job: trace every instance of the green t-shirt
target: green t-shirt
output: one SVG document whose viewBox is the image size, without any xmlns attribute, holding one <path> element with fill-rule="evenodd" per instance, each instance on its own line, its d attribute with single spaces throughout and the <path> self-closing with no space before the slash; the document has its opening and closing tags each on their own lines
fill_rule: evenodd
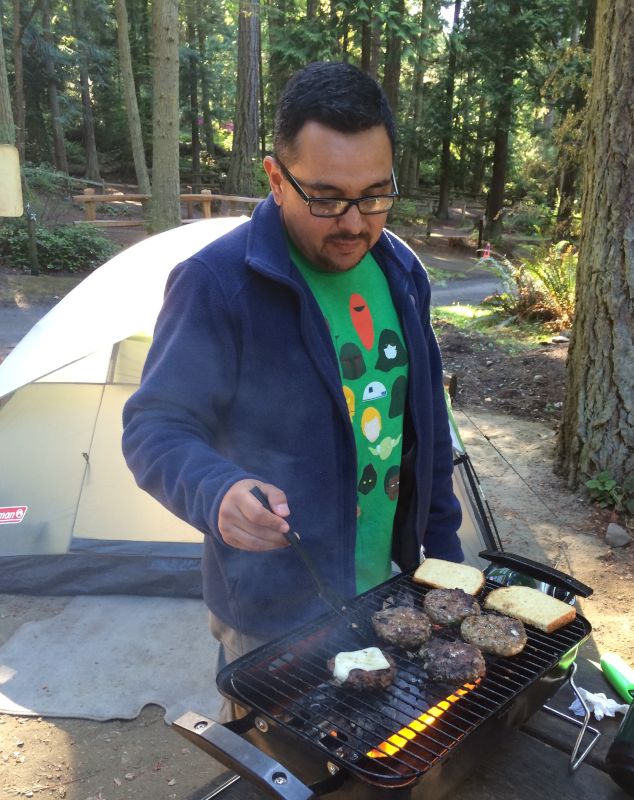
<svg viewBox="0 0 634 800">
<path fill-rule="evenodd" d="M 358 483 L 356 550 L 356 590 L 360 593 L 388 579 L 391 574 L 392 529 L 398 494 L 402 446 L 403 416 L 407 393 L 408 359 L 399 319 L 393 304 L 386 277 L 372 255 L 368 254 L 355 268 L 342 272 L 327 272 L 313 268 L 290 241 L 291 256 L 314 295 L 326 320 L 338 359 L 343 391 L 347 404 L 356 442 Z"/>
</svg>

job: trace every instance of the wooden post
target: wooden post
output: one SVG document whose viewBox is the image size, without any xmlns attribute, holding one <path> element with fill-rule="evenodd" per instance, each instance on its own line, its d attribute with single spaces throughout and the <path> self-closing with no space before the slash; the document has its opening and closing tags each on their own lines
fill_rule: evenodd
<svg viewBox="0 0 634 800">
<path fill-rule="evenodd" d="M 85 197 L 84 208 L 85 220 L 90 221 L 96 221 L 96 203 L 94 199 L 89 199 L 90 197 L 95 195 L 95 190 L 92 188 L 86 188 L 83 193 Z"/>
<path fill-rule="evenodd" d="M 209 197 L 202 200 L 201 202 L 202 212 L 203 218 L 211 218 L 212 215 L 211 210 L 211 205 L 212 201 L 211 194 L 211 190 L 207 189 L 202 189 L 201 194 L 205 195 L 209 195 Z"/>
</svg>

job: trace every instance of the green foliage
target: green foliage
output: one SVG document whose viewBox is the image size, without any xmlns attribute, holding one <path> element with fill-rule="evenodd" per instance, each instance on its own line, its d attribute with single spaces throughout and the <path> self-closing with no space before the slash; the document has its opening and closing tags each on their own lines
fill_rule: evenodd
<svg viewBox="0 0 634 800">
<path fill-rule="evenodd" d="M 40 192 L 49 195 L 60 195 L 67 194 L 69 190 L 69 177 L 64 173 L 57 171 L 51 165 L 44 163 L 37 165 L 27 163 L 23 165 L 22 170 L 28 190 L 35 192 Z"/>
<path fill-rule="evenodd" d="M 414 225 L 419 224 L 421 220 L 421 216 L 416 203 L 412 200 L 400 198 L 395 203 L 389 214 L 389 225 Z"/>
<path fill-rule="evenodd" d="M 629 476 L 620 486 L 608 470 L 604 470 L 596 475 L 596 477 L 586 481 L 585 485 L 589 490 L 591 500 L 604 508 L 612 508 L 616 511 L 620 512 L 624 511 L 634 516 L 634 476 Z"/>
<path fill-rule="evenodd" d="M 59 225 L 50 229 L 40 225 L 36 230 L 36 236 L 38 259 L 42 270 L 64 273 L 74 273 L 91 271 L 112 256 L 119 249 L 90 226 Z M 25 270 L 30 269 L 27 228 L 24 219 L 8 221 L 0 227 L 0 256 L 9 267 Z"/>
<path fill-rule="evenodd" d="M 541 235 L 548 230 L 552 223 L 553 211 L 547 205 L 529 200 L 524 201 L 516 204 L 504 215 L 505 232 L 522 233 L 532 235 Z"/>
<path fill-rule="evenodd" d="M 480 259 L 478 266 L 487 268 L 497 276 L 504 288 L 504 292 L 486 300 L 487 304 L 499 310 L 504 316 L 514 316 L 521 320 L 538 320 L 558 327 L 570 325 L 574 314 L 577 253 L 569 242 L 564 241 L 536 249 L 531 256 L 516 264 L 504 257 L 496 258 L 492 256 Z"/>
</svg>

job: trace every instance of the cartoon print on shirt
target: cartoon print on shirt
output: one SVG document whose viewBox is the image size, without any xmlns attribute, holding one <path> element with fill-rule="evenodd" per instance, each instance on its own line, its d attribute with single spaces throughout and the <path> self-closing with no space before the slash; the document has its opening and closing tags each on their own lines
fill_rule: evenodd
<svg viewBox="0 0 634 800">
<path fill-rule="evenodd" d="M 400 465 L 394 465 L 388 469 L 385 475 L 384 482 L 384 488 L 386 493 L 390 500 L 394 501 L 397 500 L 399 494 L 400 476 Z"/>
<path fill-rule="evenodd" d="M 378 456 L 382 460 L 387 460 L 390 456 L 393 450 L 400 442 L 402 436 L 401 434 L 395 439 L 391 437 L 387 436 L 378 444 L 376 448 L 369 447 L 370 454 Z"/>
<path fill-rule="evenodd" d="M 352 343 L 346 343 L 341 348 L 339 354 L 343 378 L 347 380 L 353 380 L 362 376 L 366 371 L 366 367 L 362 352 L 356 344 Z"/>
<path fill-rule="evenodd" d="M 407 352 L 399 336 L 395 331 L 389 329 L 385 329 L 380 333 L 378 346 L 379 354 L 375 368 L 380 370 L 386 372 L 397 366 L 405 366 L 408 362 Z"/>
<path fill-rule="evenodd" d="M 374 467 L 369 463 L 364 469 L 358 485 L 358 491 L 362 494 L 367 495 L 374 489 L 377 483 L 377 473 Z"/>
<path fill-rule="evenodd" d="M 375 442 L 378 438 L 381 432 L 382 426 L 381 414 L 373 407 L 369 407 L 364 410 L 361 420 L 361 429 L 364 436 L 371 442 Z"/>
<path fill-rule="evenodd" d="M 388 415 L 390 418 L 394 418 L 403 415 L 405 407 L 407 388 L 407 377 L 401 374 L 394 382 L 391 392 L 391 400 Z"/>
<path fill-rule="evenodd" d="M 349 305 L 349 309 L 352 322 L 356 332 L 363 345 L 367 350 L 371 349 L 374 343 L 374 325 L 372 316 L 368 306 L 364 298 L 360 294 L 354 293 L 350 296 Z"/>
<path fill-rule="evenodd" d="M 368 402 L 387 397 L 387 390 L 384 384 L 379 381 L 373 381 L 365 387 L 362 398 L 363 402 Z"/>
<path fill-rule="evenodd" d="M 355 396 L 353 391 L 347 386 L 343 384 L 343 391 L 351 422 L 354 418 L 355 412 Z"/>
</svg>

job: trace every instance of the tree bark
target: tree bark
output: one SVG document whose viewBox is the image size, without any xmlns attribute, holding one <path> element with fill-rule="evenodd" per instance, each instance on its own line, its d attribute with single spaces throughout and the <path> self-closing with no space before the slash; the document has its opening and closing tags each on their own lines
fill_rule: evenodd
<svg viewBox="0 0 634 800">
<path fill-rule="evenodd" d="M 188 71 L 189 104 L 191 139 L 191 157 L 192 173 L 191 180 L 193 193 L 200 193 L 201 188 L 200 136 L 198 90 L 198 84 L 197 39 L 195 23 L 195 2 L 189 1 L 187 12 L 187 35 L 189 46 Z"/>
<path fill-rule="evenodd" d="M 15 99 L 14 108 L 15 140 L 21 163 L 25 161 L 25 139 L 26 135 L 25 124 L 24 76 L 23 63 L 23 47 L 22 43 L 23 31 L 21 0 L 13 0 L 13 20 L 14 24 L 13 31 L 14 81 L 14 95 Z"/>
<path fill-rule="evenodd" d="M 555 235 L 558 240 L 570 239 L 575 202 L 577 198 L 577 186 L 580 169 L 579 160 L 572 160 L 568 154 L 562 164 L 559 191 L 559 203 L 555 228 Z M 589 51 L 593 48 L 596 11 L 596 0 L 586 0 L 586 16 L 583 34 L 580 43 L 583 48 Z M 579 114 L 586 104 L 587 100 L 583 87 L 577 86 L 573 93 L 570 108 L 570 113 Z"/>
<path fill-rule="evenodd" d="M 416 47 L 417 55 L 414 70 L 413 83 L 411 95 L 411 110 L 410 115 L 412 120 L 409 133 L 404 144 L 398 175 L 400 188 L 406 193 L 417 190 L 419 179 L 419 136 L 418 132 L 421 128 L 424 108 L 424 80 L 426 71 L 425 52 L 425 39 L 428 27 L 424 4 L 420 13 L 420 29 L 417 36 Z"/>
<path fill-rule="evenodd" d="M 87 34 L 85 30 L 83 0 L 73 0 L 73 5 L 75 20 L 76 33 L 78 40 L 78 45 L 80 84 L 83 114 L 84 144 L 86 159 L 86 166 L 85 175 L 89 180 L 100 182 L 101 180 L 96 143 L 94 119 L 92 105 L 86 37 Z"/>
<path fill-rule="evenodd" d="M 238 40 L 238 53 L 236 107 L 232 153 L 225 189 L 230 194 L 252 196 L 256 193 L 255 163 L 258 153 L 259 59 L 260 38 L 259 33 L 259 0 L 240 0 Z"/>
<path fill-rule="evenodd" d="M 178 41 L 178 0 L 154 0 L 152 7 L 153 71 L 153 148 L 152 199 L 150 204 L 148 225 L 150 232 L 154 233 L 180 225 L 179 130 L 179 64 Z"/>
<path fill-rule="evenodd" d="M 439 200 L 435 215 L 440 219 L 449 219 L 449 202 L 451 178 L 451 147 L 453 120 L 453 109 L 456 65 L 457 57 L 456 38 L 461 12 L 461 0 L 455 0 L 453 24 L 449 39 L 449 55 L 445 88 L 445 115 L 441 157 L 439 195 Z"/>
<path fill-rule="evenodd" d="M 53 140 L 53 152 L 55 169 L 68 175 L 69 170 L 59 101 L 57 77 L 54 61 L 49 52 L 45 56 L 45 64 L 49 106 L 51 117 Z M 51 50 L 54 45 L 54 39 L 51 24 L 50 4 L 48 0 L 42 0 L 42 24 L 43 36 Z"/>
<path fill-rule="evenodd" d="M 197 0 L 197 21 L 198 53 L 200 68 L 200 79 L 202 110 L 204 134 L 205 148 L 209 156 L 213 155 L 215 151 L 213 136 L 212 117 L 210 103 L 209 81 L 206 54 L 205 43 L 207 24 L 204 20 L 202 0 Z"/>
<path fill-rule="evenodd" d="M 8 77 L 2 30 L 1 17 L 0 18 L 0 143 L 5 144 L 15 144 L 16 139 Z"/>
<path fill-rule="evenodd" d="M 141 125 L 131 58 L 128 18 L 126 0 L 115 0 L 115 9 L 117 22 L 118 36 L 119 61 L 122 78 L 130 138 L 139 193 L 150 194 L 151 190 L 149 175 L 146 162 Z"/>
<path fill-rule="evenodd" d="M 587 142 L 585 150 L 582 208 L 583 228 L 578 259 L 576 310 L 567 367 L 566 397 L 558 441 L 557 468 L 573 489 L 605 469 L 620 484 L 634 473 L 634 161 L 634 8 L 629 0 L 599 0 L 591 87 L 587 115 Z"/>
<path fill-rule="evenodd" d="M 393 24 L 387 24 L 386 38 L 385 69 L 384 71 L 383 87 L 395 118 L 397 119 L 399 103 L 399 93 L 402 52 L 402 34 Z M 405 17 L 405 0 L 392 0 L 391 5 L 399 22 Z"/>
<path fill-rule="evenodd" d="M 487 222 L 485 236 L 489 239 L 494 240 L 502 234 L 502 216 L 504 204 L 506 176 L 508 161 L 508 145 L 512 116 L 513 94 L 513 84 L 515 76 L 515 70 L 509 67 L 504 74 L 503 82 L 504 90 L 498 105 L 495 124 L 493 159 L 493 164 L 486 209 Z"/>
</svg>

